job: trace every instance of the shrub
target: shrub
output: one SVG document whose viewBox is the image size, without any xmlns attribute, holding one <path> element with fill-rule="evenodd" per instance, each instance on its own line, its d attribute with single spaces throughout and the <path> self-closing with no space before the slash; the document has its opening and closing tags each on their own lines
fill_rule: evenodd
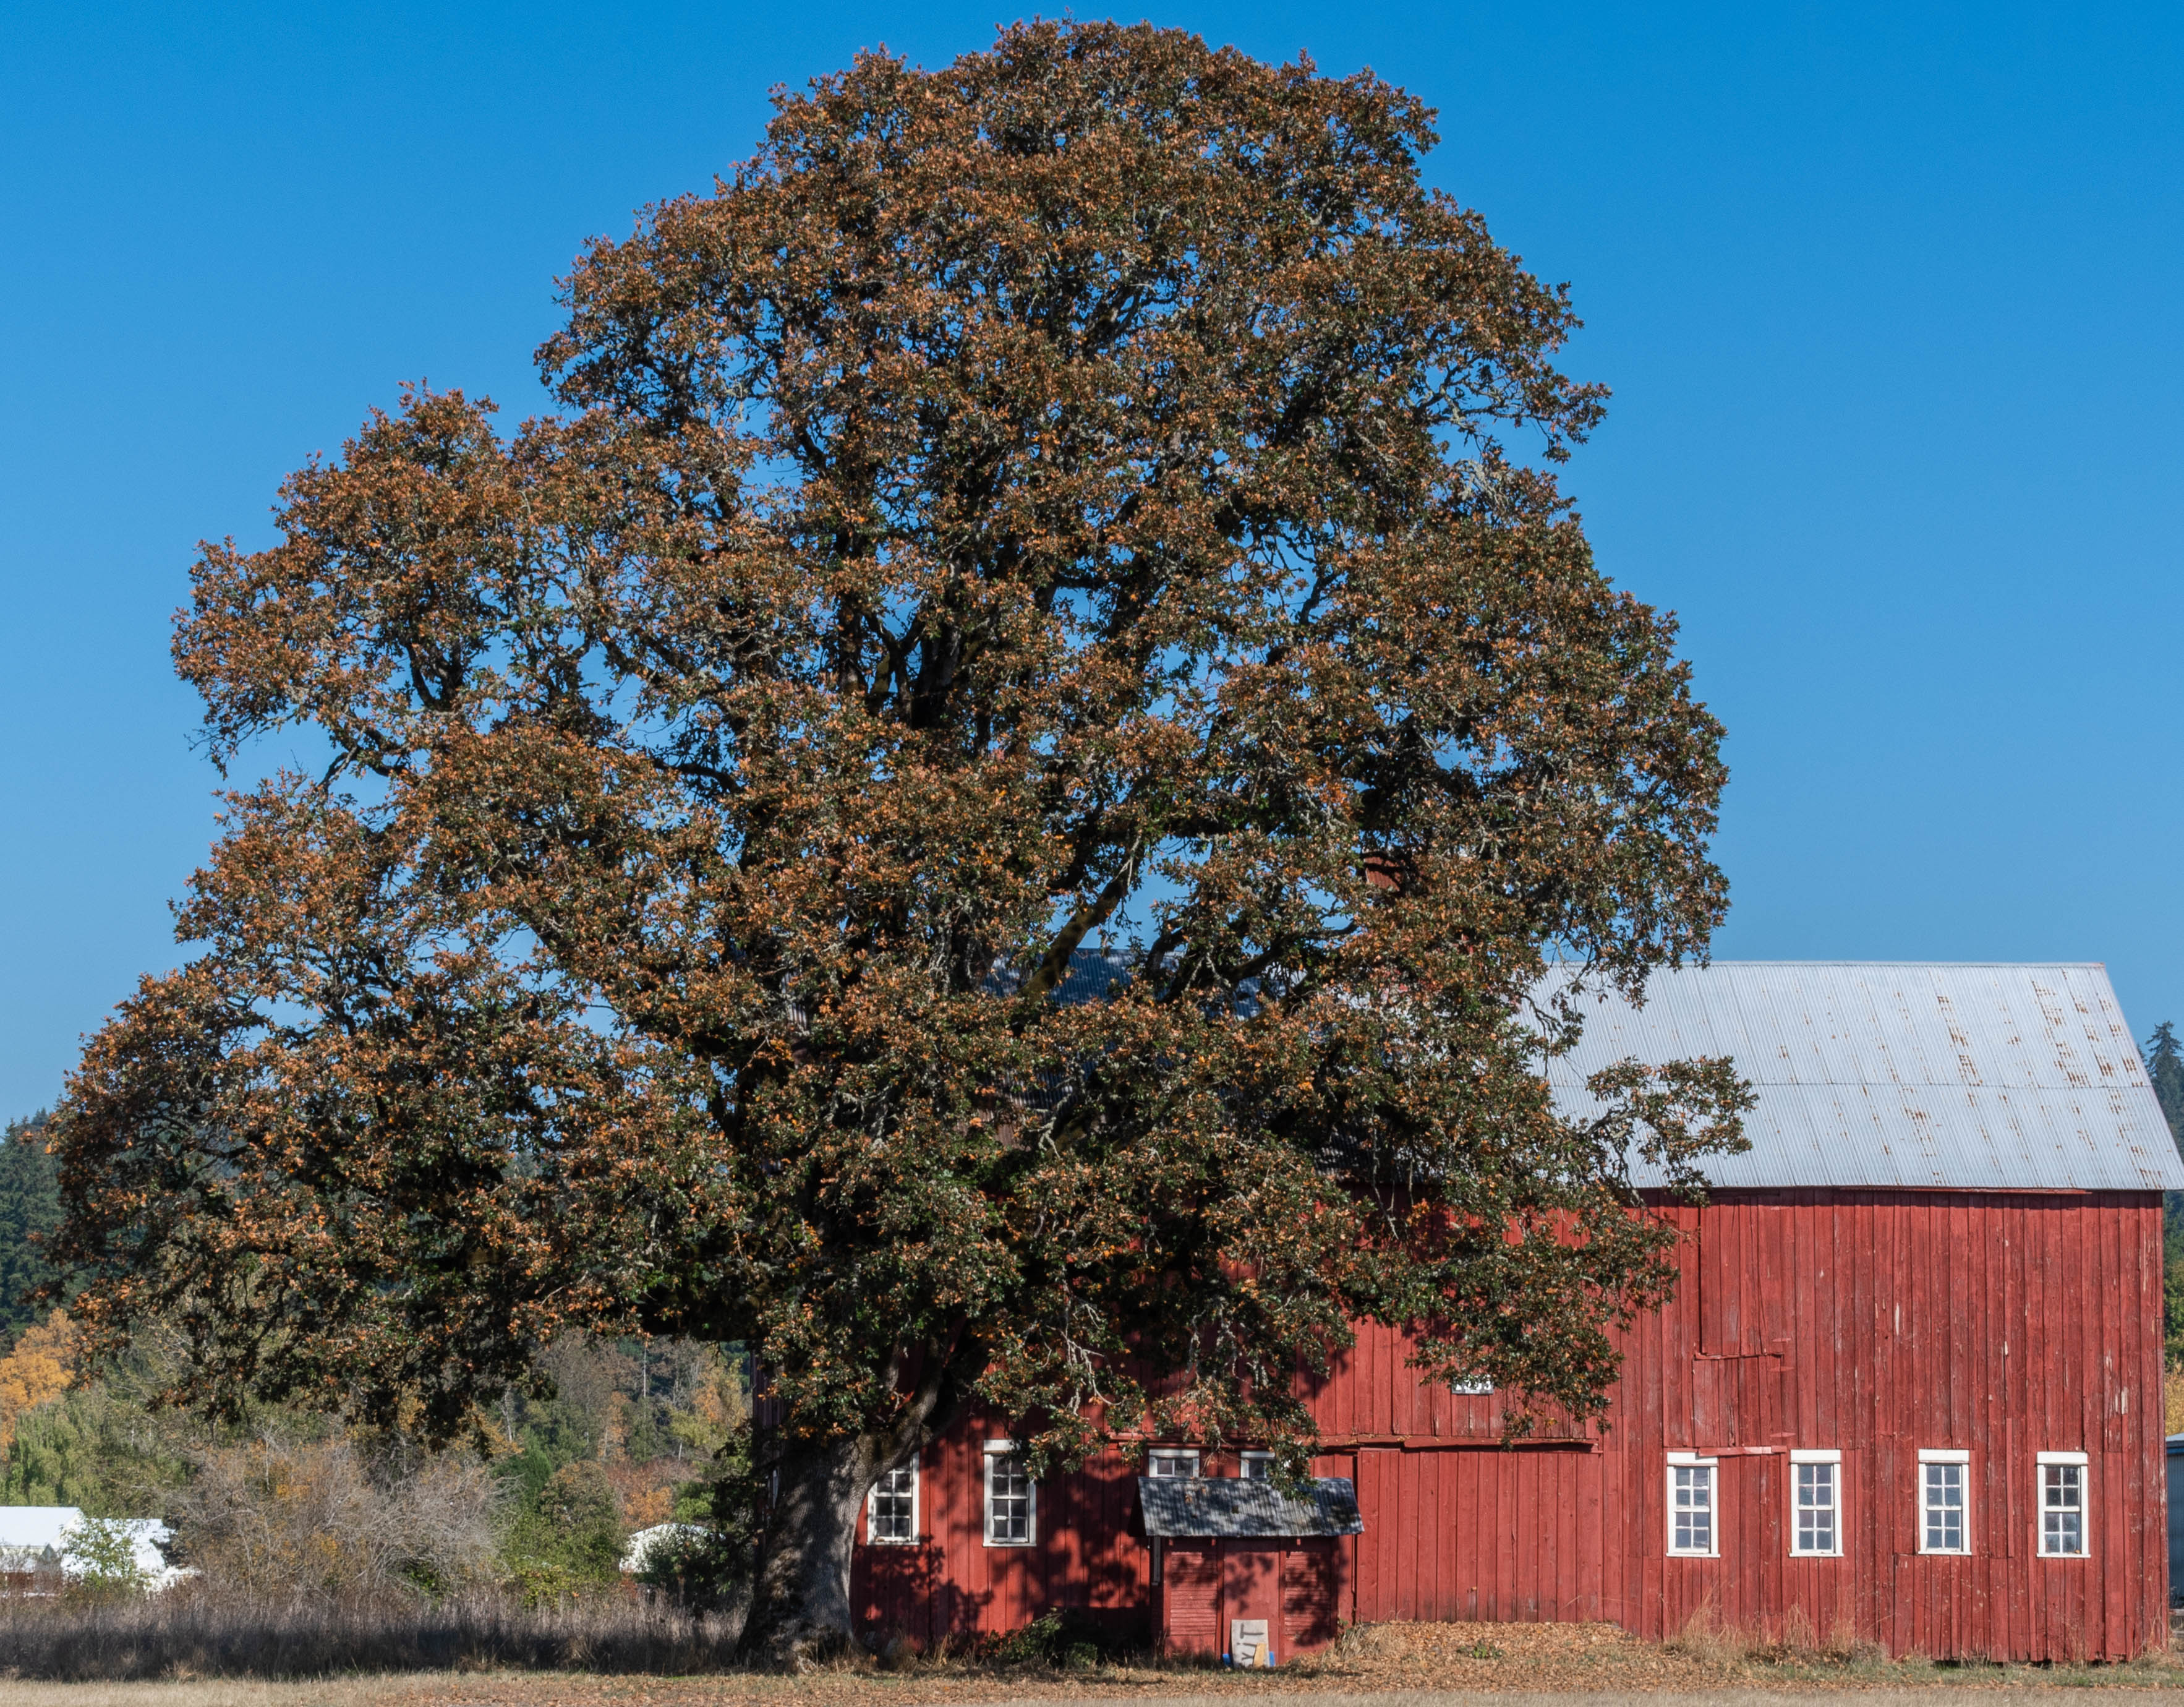
<svg viewBox="0 0 2184 1707">
<path fill-rule="evenodd" d="M 506 1576 L 528 1604 L 538 1604 L 619 1585 L 625 1537 L 618 1512 L 615 1489 L 604 1468 L 594 1460 L 584 1459 L 565 1464 L 552 1473 L 525 1509 L 521 1509 L 509 1530 L 502 1551 Z"/>
<path fill-rule="evenodd" d="M 749 1584 L 750 1548 L 733 1536 L 693 1525 L 657 1539 L 646 1552 L 636 1576 L 639 1583 L 695 1609 L 718 1610 L 739 1604 Z"/>
<path fill-rule="evenodd" d="M 442 1596 L 490 1577 L 496 1487 L 483 1464 L 452 1455 L 430 1459 L 385 1484 L 374 1481 L 360 1453 L 346 1440 L 298 1445 L 263 1441 L 248 1446 L 207 1451 L 198 1456 L 195 1477 L 174 1496 L 177 1550 L 218 1588 L 257 1601 L 343 1600 L 404 1588 Z"/>
<path fill-rule="evenodd" d="M 1050 1609 L 1025 1626 L 993 1639 L 986 1650 L 986 1656 L 1002 1664 L 1040 1665 L 1063 1669 L 1089 1669 L 1108 1654 L 1112 1639 L 1102 1628 L 1074 1608 Z"/>
<path fill-rule="evenodd" d="M 135 1532 L 128 1520 L 87 1516 L 65 1533 L 71 1567 L 70 1587 L 76 1594 L 99 1599 L 120 1599 L 142 1593 L 151 1586 L 151 1576 L 137 1560 Z"/>
</svg>

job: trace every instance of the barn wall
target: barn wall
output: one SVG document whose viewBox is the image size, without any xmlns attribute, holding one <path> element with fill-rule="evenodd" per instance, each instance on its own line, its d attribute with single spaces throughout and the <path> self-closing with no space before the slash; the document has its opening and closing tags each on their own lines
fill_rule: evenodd
<svg viewBox="0 0 2184 1707">
<path fill-rule="evenodd" d="M 2127 1657 L 2166 1639 L 2167 1560 L 2160 1384 L 2160 1237 L 2158 1195 L 1839 1192 L 1719 1193 L 1706 1209 L 1669 1211 L 1685 1232 L 1676 1298 L 1624 1336 L 1625 1370 L 1603 1428 L 1559 1429 L 1516 1449 L 1502 1448 L 1502 1400 L 1420 1385 L 1399 1336 L 1373 1327 L 1309 1397 L 1328 1450 L 1315 1469 L 1356 1477 L 1365 1527 L 1345 1576 L 1351 1619 L 1608 1620 L 1654 1638 L 1672 1633 L 1700 1611 L 1776 1636 L 1792 1618 L 1821 1637 L 1849 1629 L 1900 1653 L 2021 1659 Z M 950 1432 L 923 1466 L 925 1548 L 860 1549 L 858 1585 L 866 1617 L 926 1639 L 1017 1626 L 1048 1606 L 1081 1606 L 1126 1628 L 1144 1628 L 1151 1603 L 1131 1470 L 1114 1453 L 1041 1486 L 1038 1548 L 990 1549 L 982 1544 L 979 1450 L 991 1427 L 974 1423 Z M 1788 1556 L 1789 1448 L 1838 1448 L 1843 1453 L 1844 1557 L 1808 1560 Z M 1917 1451 L 1926 1446 L 1972 1450 L 1972 1555 L 1949 1559 L 1917 1554 Z M 2043 1449 L 2088 1452 L 2090 1557 L 2067 1561 L 2036 1556 L 2034 1454 Z M 1720 1556 L 1702 1560 L 1665 1554 L 1667 1451 L 1719 1452 Z"/>
<path fill-rule="evenodd" d="M 922 1644 L 1020 1628 L 1051 1608 L 1077 1609 L 1127 1636 L 1148 1633 L 1148 1554 L 1137 1515 L 1136 1470 L 1111 1450 L 1076 1474 L 1050 1477 L 1036 1488 L 1036 1543 L 1028 1547 L 987 1547 L 983 1540 L 983 1442 L 1006 1431 L 991 1420 L 956 1427 L 929 1450 L 920 1467 L 920 1546 L 860 1545 L 853 1559 L 852 1599 L 869 1627 L 900 1630 Z"/>
</svg>

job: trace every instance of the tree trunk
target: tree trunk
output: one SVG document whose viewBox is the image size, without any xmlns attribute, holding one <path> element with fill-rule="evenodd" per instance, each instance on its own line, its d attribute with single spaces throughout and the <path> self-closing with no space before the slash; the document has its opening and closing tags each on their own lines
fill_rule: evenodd
<svg viewBox="0 0 2184 1707">
<path fill-rule="evenodd" d="M 762 1530 L 752 1599 L 741 1643 L 745 1652 L 794 1670 L 835 1656 L 848 1647 L 854 1630 L 850 1586 L 852 1551 L 861 1509 L 892 1448 L 877 1436 L 860 1436 L 784 1448 L 777 1462 L 778 1486 Z"/>
</svg>

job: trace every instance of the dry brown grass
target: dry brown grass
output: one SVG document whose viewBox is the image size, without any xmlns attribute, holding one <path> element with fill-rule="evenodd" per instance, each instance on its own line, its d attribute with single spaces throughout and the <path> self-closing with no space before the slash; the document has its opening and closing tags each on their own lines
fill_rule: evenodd
<svg viewBox="0 0 2184 1707">
<path fill-rule="evenodd" d="M 732 1634 L 718 1624 L 665 1605 L 649 1605 L 619 1597 L 562 1606 L 528 1607 L 499 1594 L 465 1595 L 437 1605 L 382 1598 L 254 1603 L 184 1590 L 160 1597 L 116 1603 L 61 1599 L 0 1602 L 0 1678 L 86 1684 L 234 1677 L 305 1679 L 380 1673 L 512 1671 L 666 1675 L 720 1672 L 736 1665 Z"/>
<path fill-rule="evenodd" d="M 401 1675 L 376 1674 L 356 1651 L 304 1650 L 292 1632 L 285 1651 L 228 1654 L 231 1669 L 263 1671 L 311 1660 L 317 1674 L 287 1682 L 209 1676 L 202 1665 L 141 1648 L 129 1661 L 141 1682 L 0 1682 L 0 1707 L 949 1707 L 1094 1698 L 1180 1707 L 1240 1707 L 1239 1696 L 1273 1696 L 1376 1707 L 1535 1707 L 1581 1695 L 1591 1707 L 1645 1701 L 1651 1707 L 1731 1707 L 1848 1689 L 1906 1707 L 1928 1707 L 1964 1691 L 2060 1697 L 2056 1685 L 2103 1686 L 2104 1700 L 2177 1699 L 2184 1671 L 2164 1657 L 2127 1666 L 2035 1668 L 1892 1662 L 1790 1629 L 1764 1645 L 1709 1621 L 1672 1643 L 1646 1643 L 1607 1625 L 1493 1624 L 1384 1625 L 1351 1630 L 1328 1653 L 1271 1671 L 1236 1672 L 1135 1661 L 1073 1670 L 922 1657 L 888 1670 L 861 1656 L 800 1677 L 741 1671 L 725 1651 L 657 1650 L 648 1665 L 627 1622 L 618 1649 L 602 1641 L 623 1617 L 646 1615 L 628 1604 L 503 1626 L 498 1659 L 477 1638 L 483 1624 L 474 1622 L 465 1657 L 427 1670 L 418 1648 Z M 98 1629 L 80 1632 L 111 1676 L 125 1656 L 89 1645 Z M 519 1652 L 507 1634 L 523 1628 L 534 1646 Z"/>
<path fill-rule="evenodd" d="M 0 1682 L 0 1702 L 9 1707 L 374 1707 L 390 1701 L 397 1692 L 414 1690 L 416 1680 L 376 1677 L 302 1682 L 274 1682 L 242 1680 L 183 1681 L 126 1683 L 44 1683 Z"/>
<path fill-rule="evenodd" d="M 1777 1631 L 1759 1632 L 1721 1621 L 1710 1599 L 1702 1603 L 1679 1632 L 1663 1644 L 1665 1651 L 1680 1654 L 1710 1669 L 1734 1671 L 1754 1660 L 1769 1665 L 1808 1668 L 1869 1667 L 1886 1663 L 1886 1649 L 1871 1639 L 1859 1635 L 1847 1621 L 1839 1621 L 1824 1637 L 1818 1633 L 1802 1607 L 1791 1607 Z"/>
<path fill-rule="evenodd" d="M 2184 1432 L 2184 1369 L 2169 1368 L 2164 1370 L 2163 1380 L 2163 1399 L 2165 1433 Z"/>
<path fill-rule="evenodd" d="M 1710 1598 L 1702 1603 L 1665 1645 L 1669 1652 L 1680 1654 L 1712 1668 L 1739 1665 L 1753 1653 L 1758 1643 L 1743 1629 L 1719 1619 Z"/>
<path fill-rule="evenodd" d="M 1368 1662 L 1401 1657 L 1410 1646 L 1405 1633 L 1399 1626 L 1386 1623 L 1353 1625 L 1342 1632 L 1334 1647 L 1334 1654 L 1342 1660 Z"/>
</svg>

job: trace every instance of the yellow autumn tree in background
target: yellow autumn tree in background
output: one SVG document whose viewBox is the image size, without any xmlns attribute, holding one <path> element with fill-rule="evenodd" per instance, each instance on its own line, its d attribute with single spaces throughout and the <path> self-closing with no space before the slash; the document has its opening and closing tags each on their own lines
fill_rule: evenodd
<svg viewBox="0 0 2184 1707">
<path fill-rule="evenodd" d="M 20 1415 L 59 1396 L 70 1386 L 74 1375 L 76 1333 L 65 1312 L 56 1308 L 44 1324 L 26 1329 L 10 1353 L 0 1360 L 0 1453 L 13 1444 Z"/>
</svg>

